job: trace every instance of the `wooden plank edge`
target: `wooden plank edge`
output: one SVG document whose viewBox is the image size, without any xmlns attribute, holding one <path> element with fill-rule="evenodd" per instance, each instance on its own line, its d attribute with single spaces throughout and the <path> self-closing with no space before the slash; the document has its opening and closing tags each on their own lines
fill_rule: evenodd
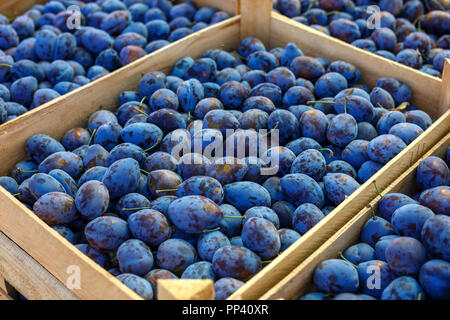
<svg viewBox="0 0 450 320">
<path fill-rule="evenodd" d="M 159 279 L 157 283 L 158 300 L 214 300 L 215 291 L 214 286 L 214 282 L 208 278 L 208 280 L 204 279 L 200 280 L 196 279 Z"/>
<path fill-rule="evenodd" d="M 29 300 L 72 300 L 77 298 L 73 293 L 30 256 L 2 233 L 0 231 L 0 273 L 4 279 L 6 281 Z"/>
<path fill-rule="evenodd" d="M 359 238 L 361 229 L 367 221 L 373 214 L 371 208 L 376 208 L 382 198 L 376 198 L 367 207 L 362 210 L 336 233 L 332 236 L 318 249 L 288 275 L 260 298 L 260 300 L 289 299 L 294 299 L 304 294 L 311 286 L 313 273 L 318 264 L 327 259 L 335 258 L 339 256 L 339 251 L 343 251 L 356 242 Z M 396 192 L 401 192 L 411 187 L 412 180 L 415 179 L 415 174 L 418 166 L 422 160 L 430 156 L 437 156 L 441 157 L 445 155 L 447 149 L 450 145 L 450 132 L 446 136 L 427 152 L 413 165 L 401 175 L 388 187 L 381 192 L 383 196 L 389 193 Z"/>
<path fill-rule="evenodd" d="M 315 226 L 298 240 L 279 256 L 251 279 L 228 299 L 232 300 L 239 300 L 258 299 L 274 285 L 281 280 L 290 272 L 323 244 L 327 240 L 357 214 L 369 203 L 374 199 L 380 197 L 377 190 L 382 190 L 386 188 L 416 161 L 429 149 L 448 133 L 448 129 L 450 126 L 450 111 L 449 110 L 411 144 L 387 164 L 351 195 Z"/>
<path fill-rule="evenodd" d="M 0 13 L 6 16 L 11 20 L 27 11 L 29 9 L 34 5 L 37 4 L 42 4 L 49 1 L 50 0 L 2 0 L 2 2 L 0 5 Z"/>
<path fill-rule="evenodd" d="M 444 111 L 450 109 L 450 59 L 446 59 L 444 64 L 444 68 L 442 78 L 442 86 L 440 95 L 439 110 Z"/>
<path fill-rule="evenodd" d="M 266 46 L 270 46 L 270 27 L 272 19 L 271 17 L 272 7 L 273 3 L 272 0 L 260 0 L 256 1 L 252 0 L 240 0 L 241 28 L 241 39 L 251 36 L 259 38 Z"/>
<path fill-rule="evenodd" d="M 332 60 L 340 60 L 347 61 L 355 65 L 362 73 L 362 82 L 367 84 L 373 86 L 378 78 L 385 77 L 391 77 L 396 78 L 406 83 L 410 88 L 413 93 L 413 104 L 417 105 L 428 112 L 431 117 L 435 119 L 442 115 L 443 111 L 438 108 L 441 85 L 440 79 L 421 72 L 417 70 L 377 55 L 366 50 L 361 49 L 302 24 L 275 12 L 272 12 L 271 34 L 271 47 L 284 46 L 289 42 L 294 42 L 303 50 L 306 55 L 319 56 Z"/>
</svg>

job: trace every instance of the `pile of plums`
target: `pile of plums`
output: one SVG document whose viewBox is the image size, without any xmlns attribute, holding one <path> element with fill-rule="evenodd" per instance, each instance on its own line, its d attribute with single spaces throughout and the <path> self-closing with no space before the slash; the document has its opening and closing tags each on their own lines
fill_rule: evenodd
<svg viewBox="0 0 450 320">
<path fill-rule="evenodd" d="M 199 8 L 191 1 L 175 4 L 168 0 L 104 0 L 88 1 L 66 0 L 52 0 L 43 5 L 36 5 L 10 23 L 6 17 L 0 14 L 0 124 L 13 119 L 28 111 L 91 82 L 109 73 L 173 42 L 211 25 L 229 18 L 229 14 L 212 7 Z"/>
<path fill-rule="evenodd" d="M 199 58 L 184 57 L 175 64 L 170 75 L 153 71 L 142 76 L 137 91 L 121 92 L 117 111 L 102 110 L 92 113 L 85 127 L 69 129 L 60 142 L 47 135 L 39 134 L 30 137 L 25 146 L 29 159 L 16 164 L 9 177 L 0 177 L 0 184 L 79 249 L 143 297 L 149 299 L 155 296 L 156 279 L 177 278 L 215 279 L 216 299 L 224 299 L 313 227 L 432 124 L 431 118 L 424 112 L 408 104 L 413 95 L 407 85 L 393 78 L 380 78 L 373 89 L 359 83 L 361 72 L 350 63 L 305 56 L 294 43 L 269 51 L 258 38 L 244 38 L 235 53 L 218 49 L 208 50 Z"/>
<path fill-rule="evenodd" d="M 382 198 L 378 206 L 378 215 L 369 219 L 361 231 L 360 242 L 346 249 L 342 255 L 342 259 L 331 259 L 321 262 L 315 270 L 313 279 L 316 290 L 300 298 L 306 300 L 323 300 L 327 299 L 342 300 L 423 300 L 427 299 L 450 300 L 450 193 L 449 182 L 450 146 L 447 152 L 446 161 L 438 157 L 432 156 L 425 159 L 419 164 L 416 174 L 417 193 L 411 196 L 400 193 L 389 193 Z"/>
<path fill-rule="evenodd" d="M 360 48 L 367 50 L 391 60 L 398 62 L 436 77 L 440 77 L 443 70 L 445 59 L 450 59 L 450 2 L 443 0 L 321 0 L 274 0 L 274 10 L 293 19 L 294 20 Z"/>
</svg>

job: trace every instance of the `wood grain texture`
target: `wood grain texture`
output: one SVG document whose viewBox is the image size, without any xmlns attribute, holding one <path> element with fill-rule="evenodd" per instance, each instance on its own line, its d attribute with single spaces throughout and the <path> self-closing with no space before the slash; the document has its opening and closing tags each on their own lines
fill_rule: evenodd
<svg viewBox="0 0 450 320">
<path fill-rule="evenodd" d="M 446 59 L 442 76 L 442 85 L 440 97 L 439 108 L 440 112 L 444 112 L 449 109 L 450 109 L 450 59 Z"/>
<path fill-rule="evenodd" d="M 34 5 L 37 4 L 42 4 L 49 1 L 50 0 L 1 0 L 0 3 L 0 13 L 6 16 L 11 19 L 15 18 L 16 17 L 25 12 Z"/>
<path fill-rule="evenodd" d="M 78 298 L 60 282 L 55 278 L 29 255 L 2 233 L 0 231 L 0 273 L 5 280 L 29 300 L 38 300 L 42 299 L 49 300 L 57 300 L 62 299 L 69 300 Z M 5 292 L 8 292 L 6 285 L 5 287 Z"/>
<path fill-rule="evenodd" d="M 275 286 L 262 296 L 260 300 L 291 299 L 295 299 L 302 295 L 306 294 L 311 288 L 313 275 L 315 268 L 323 261 L 327 259 L 338 258 L 339 252 L 358 242 L 360 233 L 364 225 L 372 215 L 372 210 L 370 206 L 376 209 L 381 198 L 377 198 L 367 207 L 360 212 L 336 233 L 329 238 L 320 248 L 306 259 L 287 276 Z M 396 179 L 391 185 L 381 192 L 383 196 L 389 193 L 402 193 L 410 195 L 417 192 L 415 179 L 417 167 L 422 160 L 430 156 L 444 157 L 450 144 L 450 132 L 445 137 L 420 158 L 417 162 Z"/>
<path fill-rule="evenodd" d="M 183 279 L 162 279 L 157 281 L 158 300 L 213 300 L 215 295 L 214 284 L 213 280 L 205 280 Z"/>
<path fill-rule="evenodd" d="M 361 82 L 373 87 L 377 80 L 382 77 L 394 77 L 404 82 L 409 86 L 413 93 L 413 98 L 412 103 L 428 113 L 435 120 L 446 111 L 438 108 L 441 91 L 441 80 L 398 63 L 376 55 L 368 51 L 357 48 L 349 44 L 326 35 L 320 32 L 277 13 L 272 12 L 271 35 L 271 47 L 283 47 L 289 42 L 294 42 L 307 55 L 324 57 L 332 61 L 337 60 L 347 61 L 355 65 L 362 72 Z"/>
<path fill-rule="evenodd" d="M 270 27 L 272 19 L 271 17 L 272 7 L 272 0 L 240 0 L 241 24 L 241 39 L 243 39 L 250 36 L 259 38 L 266 46 L 270 46 L 270 40 L 271 36 Z"/>
</svg>

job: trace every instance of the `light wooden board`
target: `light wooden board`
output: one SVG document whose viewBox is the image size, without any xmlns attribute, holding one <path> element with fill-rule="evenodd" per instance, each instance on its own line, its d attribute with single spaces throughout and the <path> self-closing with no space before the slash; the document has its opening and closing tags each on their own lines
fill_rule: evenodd
<svg viewBox="0 0 450 320">
<path fill-rule="evenodd" d="M 20 288 L 20 293 L 30 300 L 38 300 L 42 299 L 49 300 L 57 300 L 61 299 L 68 300 L 77 299 L 77 297 L 60 282 L 51 275 L 51 274 L 7 237 L 0 231 L 0 273 L 4 279 L 9 284 L 16 288 Z M 6 285 L 3 289 L 8 292 Z"/>
<path fill-rule="evenodd" d="M 374 86 L 378 78 L 385 77 L 394 77 L 408 84 L 413 93 L 413 104 L 418 106 L 429 114 L 434 119 L 439 118 L 447 109 L 438 108 L 441 91 L 441 80 L 372 53 L 331 37 L 277 13 L 272 12 L 271 35 L 271 47 L 283 47 L 289 42 L 294 42 L 307 55 L 324 57 L 332 61 L 337 60 L 342 60 L 347 61 L 353 64 L 361 71 L 362 75 L 361 82 L 373 86 Z"/>
<path fill-rule="evenodd" d="M 262 300 L 289 299 L 295 299 L 307 293 L 310 289 L 312 285 L 312 279 L 315 269 L 322 261 L 338 257 L 340 251 L 343 251 L 353 244 L 357 243 L 362 229 L 365 224 L 372 215 L 372 209 L 368 206 L 360 212 L 335 234 L 330 237 L 321 247 L 296 268 L 280 282 L 260 298 Z M 415 179 L 417 167 L 424 158 L 431 156 L 443 157 L 446 153 L 447 149 L 450 145 L 450 132 L 420 159 L 397 179 L 387 188 L 380 193 L 385 194 L 397 192 L 411 195 L 417 191 Z M 373 208 L 377 208 L 380 198 L 369 203 Z"/>
<path fill-rule="evenodd" d="M 6 16 L 11 19 L 12 19 L 23 13 L 36 4 L 42 4 L 49 1 L 50 0 L 1 0 L 0 3 L 0 13 Z"/>
<path fill-rule="evenodd" d="M 270 32 L 272 5 L 272 0 L 240 0 L 241 24 L 241 39 L 251 36 L 259 38 L 266 46 L 270 46 L 270 38 L 271 34 Z"/>
<path fill-rule="evenodd" d="M 234 17 L 170 45 L 138 61 L 99 80 L 94 84 L 90 84 L 30 112 L 25 115 L 5 124 L 0 132 L 0 158 L 3 174 L 7 174 L 12 165 L 25 158 L 24 148 L 27 138 L 38 133 L 45 133 L 59 139 L 69 129 L 80 125 L 85 126 L 89 115 L 101 108 L 116 109 L 119 95 L 122 91 L 136 89 L 141 78 L 146 72 L 157 71 L 169 72 L 176 61 L 187 54 L 197 58 L 208 49 L 221 47 L 225 49 L 236 47 L 239 40 L 239 27 L 240 17 Z M 69 276 L 66 272 L 67 268 L 73 264 L 81 268 L 81 288 L 72 290 L 81 299 L 139 299 L 137 295 L 71 245 L 56 232 L 50 228 L 33 213 L 0 187 L 0 229 L 39 263 L 64 284 Z"/>
<path fill-rule="evenodd" d="M 157 283 L 158 300 L 213 300 L 215 295 L 214 284 L 213 280 L 182 279 L 159 279 Z"/>
<path fill-rule="evenodd" d="M 450 59 L 446 59 L 444 66 L 444 71 L 442 77 L 442 85 L 440 97 L 440 103 L 441 109 L 449 109 L 450 107 Z"/>
</svg>

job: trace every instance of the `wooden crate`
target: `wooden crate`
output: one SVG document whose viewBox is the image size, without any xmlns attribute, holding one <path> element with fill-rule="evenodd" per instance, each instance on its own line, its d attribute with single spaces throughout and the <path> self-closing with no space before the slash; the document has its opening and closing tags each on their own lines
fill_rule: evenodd
<svg viewBox="0 0 450 320">
<path fill-rule="evenodd" d="M 307 293 L 311 290 L 314 270 L 321 262 L 325 260 L 339 257 L 339 253 L 358 242 L 362 228 L 365 224 L 373 215 L 372 207 L 376 209 L 382 197 L 375 199 L 329 239 L 315 252 L 303 262 L 278 284 L 261 297 L 261 300 L 282 299 L 295 299 Z M 411 195 L 419 191 L 415 181 L 417 168 L 420 161 L 430 156 L 437 156 L 445 159 L 446 152 L 450 145 L 450 132 L 445 137 L 432 148 L 412 166 L 399 177 L 387 188 L 380 193 L 384 196 L 389 193 L 401 193 Z"/>
<path fill-rule="evenodd" d="M 272 12 L 270 21 L 264 21 L 264 25 L 270 25 L 270 34 L 263 38 L 273 47 L 284 47 L 287 43 L 292 42 L 298 45 L 306 55 L 321 56 L 331 60 L 340 60 L 349 61 L 362 71 L 362 83 L 374 86 L 378 78 L 385 77 L 394 77 L 408 84 L 413 93 L 413 104 L 421 107 L 437 121 L 417 139 L 373 176 L 312 229 L 266 267 L 230 297 L 230 299 L 258 299 L 270 289 L 272 284 L 280 281 L 317 249 L 378 195 L 377 189 L 382 190 L 388 187 L 391 182 L 405 171 L 427 151 L 437 143 L 450 129 L 450 60 L 447 60 L 442 80 L 425 74 L 416 70 L 358 48 L 337 39 L 325 35 L 321 32 L 294 21 L 282 15 Z"/>
<path fill-rule="evenodd" d="M 0 276 L 29 299 L 140 299 L 137 295 L 93 262 L 50 228 L 19 202 L 11 197 L 4 189 L 0 187 L 0 216 L 6 219 L 0 229 L 0 268 Z M 69 128 L 86 124 L 89 115 L 99 109 L 113 109 L 117 107 L 118 97 L 121 91 L 136 89 L 142 75 L 151 71 L 170 72 L 172 65 L 188 53 L 196 58 L 209 48 L 231 49 L 238 45 L 240 28 L 239 30 L 240 17 L 234 17 L 226 21 L 210 27 L 172 44 L 133 63 L 68 95 L 63 96 L 35 109 L 16 119 L 6 123 L 0 127 L 0 150 L 9 154 L 16 159 L 25 159 L 24 144 L 27 138 L 39 132 L 43 132 L 60 139 Z M 234 15 L 239 9 L 237 0 L 193 0 L 199 6 L 213 6 Z M 64 285 L 69 275 L 66 271 L 70 265 L 79 265 L 83 271 L 81 289 L 70 290 Z M 22 13 L 34 4 L 47 1 L 28 1 L 26 6 L 18 0 L 0 4 L 0 12 L 10 12 Z M 12 165 L 18 161 L 4 162 L 8 157 L 1 158 L 1 175 L 8 175 Z M 9 11 L 3 11 L 5 8 L 13 8 Z M 10 140 L 13 135 L 16 141 Z"/>
<path fill-rule="evenodd" d="M 31 111 L 0 127 L 0 175 L 7 175 L 15 164 L 26 157 L 24 145 L 27 139 L 34 134 L 43 133 L 60 139 L 68 129 L 85 125 L 90 114 L 100 109 L 116 109 L 120 92 L 136 89 L 142 75 L 151 71 L 169 72 L 176 61 L 187 54 L 196 58 L 208 49 L 221 48 L 225 50 L 236 49 L 241 38 L 248 36 L 258 36 L 269 46 L 282 46 L 294 41 L 307 54 L 351 61 L 364 73 L 364 81 L 371 86 L 377 77 L 396 77 L 406 82 L 414 91 L 414 102 L 436 118 L 448 109 L 449 93 L 447 88 L 443 88 L 440 80 L 356 48 L 271 12 L 271 0 L 240 0 L 240 15 L 200 31 L 147 56 L 94 82 Z M 22 276 L 15 284 L 8 277 L 8 270 L 2 276 L 28 298 L 135 299 L 140 298 L 112 276 L 89 259 L 38 218 L 21 203 L 0 187 L 0 229 L 8 240 L 35 262 L 28 272 L 16 272 Z M 450 112 L 448 112 L 389 164 L 389 169 L 384 168 L 367 182 L 315 227 L 241 288 L 231 299 L 255 299 L 260 297 L 287 275 L 377 196 L 374 181 L 381 190 L 385 188 L 425 152 L 447 133 L 450 123 Z M 69 290 L 65 285 L 68 277 L 66 270 L 70 265 L 78 265 L 82 271 L 81 288 Z M 48 279 L 53 279 L 54 283 L 44 297 L 34 290 L 39 286 L 47 288 Z M 43 277 L 33 277 L 37 283 L 30 282 L 28 275 L 43 273 Z M 33 284 L 28 288 L 20 282 Z M 442 95 L 442 104 L 438 101 Z"/>
</svg>

